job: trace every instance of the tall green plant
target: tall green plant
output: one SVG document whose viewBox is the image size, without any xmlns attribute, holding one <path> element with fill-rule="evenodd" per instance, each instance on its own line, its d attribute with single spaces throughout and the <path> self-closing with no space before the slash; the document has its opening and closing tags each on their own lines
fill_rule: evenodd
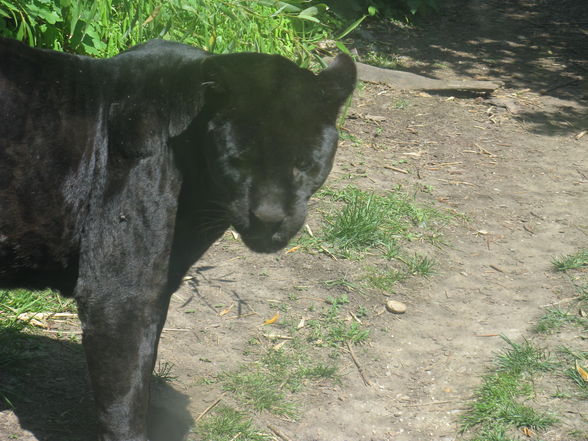
<svg viewBox="0 0 588 441">
<path fill-rule="evenodd" d="M 267 0 L 139 0 L 0 0 L 0 35 L 24 41 L 30 45 L 101 57 L 113 55 L 136 44 L 155 38 L 165 38 L 187 43 L 218 53 L 241 51 L 256 51 L 282 54 L 296 60 L 302 64 L 307 64 L 316 43 L 330 34 L 329 24 L 333 19 L 326 15 L 327 6 L 321 3 L 310 5 L 306 0 L 291 0 L 287 2 Z"/>
</svg>

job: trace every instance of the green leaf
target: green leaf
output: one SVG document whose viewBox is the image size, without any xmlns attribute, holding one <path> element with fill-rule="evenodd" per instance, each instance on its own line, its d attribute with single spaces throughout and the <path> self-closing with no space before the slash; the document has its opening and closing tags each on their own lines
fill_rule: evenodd
<svg viewBox="0 0 588 441">
<path fill-rule="evenodd" d="M 335 38 L 335 40 L 339 40 L 343 38 L 356 29 L 367 17 L 368 16 L 364 15 L 349 25 L 340 35 Z"/>
</svg>

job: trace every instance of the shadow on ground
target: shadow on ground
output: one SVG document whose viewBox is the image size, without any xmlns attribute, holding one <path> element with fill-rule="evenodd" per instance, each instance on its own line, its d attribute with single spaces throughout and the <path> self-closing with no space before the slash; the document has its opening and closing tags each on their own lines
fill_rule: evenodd
<svg viewBox="0 0 588 441">
<path fill-rule="evenodd" d="M 11 409 L 18 418 L 20 427 L 30 432 L 40 441 L 95 441 L 96 422 L 92 397 L 83 349 L 80 343 L 54 339 L 42 336 L 16 333 L 9 336 L 4 334 L 0 341 L 0 411 Z M 154 441 L 179 441 L 184 439 L 193 422 L 187 409 L 188 397 L 174 389 L 166 383 L 154 382 L 149 421 L 150 439 Z"/>
<path fill-rule="evenodd" d="M 393 21 L 384 25 L 380 22 L 356 33 L 357 38 L 354 43 L 365 58 L 372 49 L 399 58 L 399 69 L 435 78 L 459 77 L 464 78 L 502 80 L 506 90 L 529 90 L 547 99 L 544 106 L 524 110 L 516 116 L 524 123 L 529 123 L 529 130 L 537 134 L 554 135 L 577 132 L 585 128 L 588 121 L 585 108 L 588 104 L 588 9 L 584 0 L 440 0 L 440 12 L 417 20 L 416 26 L 407 26 Z"/>
</svg>

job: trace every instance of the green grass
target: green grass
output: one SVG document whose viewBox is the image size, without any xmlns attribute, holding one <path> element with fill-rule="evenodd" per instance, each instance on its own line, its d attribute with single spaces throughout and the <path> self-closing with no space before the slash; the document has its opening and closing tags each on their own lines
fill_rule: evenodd
<svg viewBox="0 0 588 441">
<path fill-rule="evenodd" d="M 544 430 L 557 422 L 558 418 L 552 414 L 535 409 L 529 404 L 535 393 L 534 388 L 534 375 L 555 369 L 555 363 L 548 358 L 544 352 L 526 340 L 521 343 L 516 343 L 503 337 L 509 347 L 496 358 L 496 371 L 483 376 L 482 384 L 476 393 L 475 399 L 463 416 L 461 424 L 462 432 L 470 431 L 474 432 L 471 440 L 506 440 L 513 439 L 506 435 L 514 429 L 525 427 L 534 430 Z"/>
<path fill-rule="evenodd" d="M 415 252 L 413 255 L 405 258 L 398 256 L 397 259 L 404 263 L 407 267 L 408 273 L 412 275 L 417 275 L 427 277 L 433 274 L 436 265 L 435 261 L 431 258 L 427 256 L 423 256 Z"/>
<path fill-rule="evenodd" d="M 535 332 L 540 333 L 547 334 L 559 331 L 564 326 L 572 324 L 579 324 L 588 327 L 588 319 L 580 316 L 575 313 L 571 313 L 557 308 L 548 308 L 543 316 L 539 320 L 534 329 Z"/>
<path fill-rule="evenodd" d="M 18 370 L 22 363 L 38 358 L 43 349 L 36 347 L 32 347 L 22 333 L 26 331 L 34 332 L 35 327 L 31 323 L 32 316 L 27 319 L 18 318 L 21 314 L 34 313 L 75 312 L 75 303 L 70 299 L 66 299 L 49 290 L 41 291 L 30 291 L 22 289 L 16 290 L 0 290 L 0 371 Z M 9 396 L 15 392 L 10 390 L 0 384 L 0 400 L 10 404 Z"/>
<path fill-rule="evenodd" d="M 177 376 L 173 374 L 173 370 L 175 366 L 172 362 L 158 362 L 154 369 L 152 378 L 155 382 L 160 384 L 173 382 L 173 381 L 177 380 Z"/>
<path fill-rule="evenodd" d="M 588 250 L 581 250 L 573 254 L 560 256 L 553 259 L 552 263 L 554 267 L 557 271 L 565 271 L 582 268 L 583 267 L 588 267 Z"/>
<path fill-rule="evenodd" d="M 269 441 L 275 438 L 258 430 L 254 427 L 251 418 L 247 417 L 245 413 L 236 410 L 226 406 L 220 406 L 213 411 L 212 415 L 202 420 L 197 424 L 195 432 L 205 441 Z"/>
<path fill-rule="evenodd" d="M 101 57 L 112 56 L 129 47 L 153 38 L 164 38 L 187 43 L 217 53 L 241 51 L 255 51 L 281 54 L 307 65 L 317 42 L 332 35 L 341 22 L 327 13 L 321 5 L 311 8 L 302 0 L 290 0 L 288 4 L 264 0 L 171 0 L 164 2 L 153 0 L 90 0 L 53 2 L 48 0 L 0 0 L 0 35 L 25 41 L 30 45 Z"/>
<path fill-rule="evenodd" d="M 407 279 L 407 273 L 394 268 L 387 268 L 383 270 L 376 268 L 369 268 L 367 273 L 365 279 L 371 287 L 377 289 L 388 292 L 393 291 L 397 282 Z"/>
<path fill-rule="evenodd" d="M 58 294 L 49 290 L 39 291 L 30 291 L 22 289 L 16 290 L 0 290 L 0 330 L 6 329 L 20 330 L 31 326 L 29 321 L 18 319 L 19 315 L 26 313 L 43 313 L 66 312 L 75 312 L 75 303 L 70 299 L 65 299 Z"/>
<path fill-rule="evenodd" d="M 439 229 L 447 220 L 449 216 L 435 209 L 416 203 L 413 198 L 399 191 L 390 191 L 381 195 L 373 192 L 364 191 L 354 186 L 349 186 L 341 190 L 325 189 L 319 193 L 319 198 L 332 202 L 332 208 L 323 215 L 324 227 L 315 239 L 305 242 L 315 246 L 318 244 L 331 250 L 339 257 L 350 258 L 360 257 L 367 252 L 376 252 L 385 257 L 392 258 L 398 255 L 401 242 L 432 239 L 437 234 Z"/>
<path fill-rule="evenodd" d="M 307 384 L 318 381 L 336 379 L 336 367 L 311 361 L 305 354 L 303 350 L 270 349 L 257 361 L 242 366 L 239 370 L 220 374 L 217 379 L 224 391 L 232 392 L 243 406 L 257 412 L 266 411 L 275 415 L 293 418 L 297 415 L 297 405 L 292 400 L 292 394 L 300 391 Z"/>
<path fill-rule="evenodd" d="M 397 69 L 402 66 L 402 63 L 398 57 L 385 54 L 381 52 L 370 50 L 362 56 L 362 60 L 364 63 L 378 67 L 389 69 Z"/>
</svg>

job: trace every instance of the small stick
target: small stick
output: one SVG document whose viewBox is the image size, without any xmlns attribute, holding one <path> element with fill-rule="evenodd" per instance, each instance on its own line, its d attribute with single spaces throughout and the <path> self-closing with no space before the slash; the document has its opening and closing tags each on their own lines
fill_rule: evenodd
<svg viewBox="0 0 588 441">
<path fill-rule="evenodd" d="M 362 324 L 362 322 L 353 312 L 349 311 L 349 313 L 354 320 L 359 323 Z"/>
<path fill-rule="evenodd" d="M 476 337 L 495 337 L 499 336 L 499 334 L 475 334 Z"/>
<path fill-rule="evenodd" d="M 337 257 L 324 247 L 322 246 L 320 246 L 321 250 L 322 250 L 330 257 L 336 261 L 338 260 Z"/>
<path fill-rule="evenodd" d="M 223 393 L 216 401 L 207 408 L 195 419 L 195 423 L 196 423 L 201 419 L 216 406 L 219 404 L 222 399 L 224 395 Z"/>
<path fill-rule="evenodd" d="M 185 328 L 163 328 L 163 332 L 171 331 L 178 332 L 189 332 L 193 329 Z"/>
<path fill-rule="evenodd" d="M 284 441 L 292 441 L 291 439 L 275 427 L 271 425 L 267 425 L 267 426 L 273 433 Z"/>
<path fill-rule="evenodd" d="M 492 264 L 491 264 L 488 266 L 496 271 L 503 273 L 505 272 L 505 271 L 498 267 Z"/>
<path fill-rule="evenodd" d="M 410 173 L 406 170 L 399 168 L 387 165 L 385 165 L 384 168 L 388 169 L 405 174 L 409 174 Z"/>
<path fill-rule="evenodd" d="M 362 366 L 359 363 L 357 359 L 349 342 L 350 341 L 346 341 L 347 347 L 352 359 L 356 366 L 365 385 L 367 386 L 371 386 L 372 384 L 366 377 L 363 370 Z"/>
</svg>

